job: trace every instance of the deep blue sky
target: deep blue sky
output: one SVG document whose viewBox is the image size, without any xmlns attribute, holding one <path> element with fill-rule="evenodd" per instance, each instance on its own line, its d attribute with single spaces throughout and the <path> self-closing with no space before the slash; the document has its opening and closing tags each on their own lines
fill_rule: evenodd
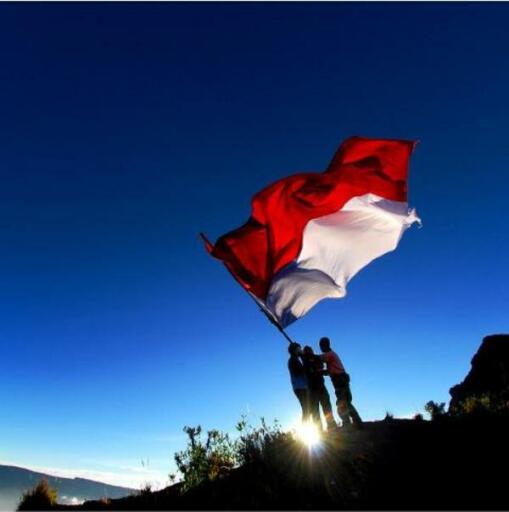
<svg viewBox="0 0 509 512">
<path fill-rule="evenodd" d="M 420 139 L 410 167 L 410 201 L 423 219 L 424 227 L 407 231 L 397 251 L 374 262 L 351 281 L 347 299 L 323 302 L 288 330 L 297 340 L 315 345 L 320 336 L 329 335 L 351 374 L 355 403 L 364 418 L 382 418 L 387 410 L 403 416 L 421 409 L 427 400 L 447 401 L 449 387 L 463 378 L 483 335 L 507 330 L 509 231 L 507 227 L 509 62 L 508 4 L 160 4 L 0 4 L 0 461 L 61 469 L 137 482 L 148 458 L 147 480 L 171 471 L 173 451 L 183 446 L 182 427 L 187 424 L 232 429 L 241 412 L 291 422 L 299 410 L 290 388 L 286 365 L 286 344 L 217 261 L 207 256 L 196 235 L 203 229 L 213 239 L 247 220 L 252 194 L 277 178 L 303 170 L 324 170 L 339 143 L 350 135 Z"/>
</svg>

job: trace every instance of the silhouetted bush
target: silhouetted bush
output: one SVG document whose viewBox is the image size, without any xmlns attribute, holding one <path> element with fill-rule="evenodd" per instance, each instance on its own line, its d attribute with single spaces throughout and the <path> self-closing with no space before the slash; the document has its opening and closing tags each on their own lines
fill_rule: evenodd
<svg viewBox="0 0 509 512">
<path fill-rule="evenodd" d="M 152 492 L 152 484 L 148 482 L 139 490 L 139 495 L 144 496 L 150 495 Z"/>
<path fill-rule="evenodd" d="M 485 417 L 488 416 L 509 416 L 509 402 L 505 401 L 501 398 L 488 393 L 469 396 L 457 404 L 450 407 L 450 413 L 455 416 Z"/>
<path fill-rule="evenodd" d="M 281 444 L 285 442 L 290 436 L 282 431 L 277 419 L 272 426 L 268 425 L 263 417 L 261 419 L 261 426 L 256 428 L 251 425 L 249 425 L 243 416 L 237 424 L 236 428 L 240 435 L 235 444 L 236 464 L 241 465 L 263 461 L 267 462 L 275 456 Z"/>
<path fill-rule="evenodd" d="M 388 422 L 394 420 L 394 416 L 393 415 L 390 411 L 386 411 L 386 414 L 384 418 L 384 421 Z"/>
<path fill-rule="evenodd" d="M 275 459 L 282 456 L 281 444 L 289 440 L 289 434 L 283 433 L 277 421 L 270 427 L 262 417 L 260 427 L 252 427 L 243 416 L 236 426 L 239 435 L 238 439 L 233 439 L 226 433 L 216 430 L 211 430 L 207 432 L 206 440 L 202 438 L 202 426 L 184 428 L 184 432 L 188 435 L 188 443 L 186 449 L 175 454 L 175 461 L 182 478 L 181 491 L 185 492 L 205 481 L 210 481 L 226 474 L 233 468 L 255 463 L 276 464 Z"/>
<path fill-rule="evenodd" d="M 48 481 L 43 479 L 38 482 L 34 488 L 23 493 L 18 506 L 17 510 L 49 510 L 57 503 L 57 491 L 49 486 Z"/>
<path fill-rule="evenodd" d="M 236 456 L 234 444 L 228 434 L 223 433 L 218 430 L 208 430 L 206 440 L 202 439 L 202 426 L 192 427 L 185 426 L 184 431 L 188 436 L 188 443 L 186 449 L 175 454 L 174 458 L 178 469 L 182 476 L 183 483 L 182 488 L 184 492 L 206 480 L 213 480 L 220 475 L 225 473 L 235 466 Z"/>
<path fill-rule="evenodd" d="M 443 419 L 446 415 L 445 406 L 444 402 L 440 403 L 440 404 L 433 401 L 428 401 L 424 407 L 425 411 L 430 415 L 432 421 Z"/>
</svg>

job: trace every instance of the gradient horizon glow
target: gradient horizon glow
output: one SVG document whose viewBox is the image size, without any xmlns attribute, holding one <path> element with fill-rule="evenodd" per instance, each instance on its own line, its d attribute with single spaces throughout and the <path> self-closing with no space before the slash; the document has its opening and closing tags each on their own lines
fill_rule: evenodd
<svg viewBox="0 0 509 512">
<path fill-rule="evenodd" d="M 319 337 L 329 336 L 351 375 L 354 404 L 365 419 L 414 415 L 428 400 L 449 401 L 448 388 L 462 380 L 484 335 L 507 331 L 509 235 L 505 218 L 509 185 L 507 127 L 509 76 L 508 3 L 222 3 L 74 3 L 5 3 L 0 5 L 0 179 L 0 460 L 4 463 L 57 470 L 129 485 L 151 481 L 163 485 L 174 468 L 173 453 L 185 445 L 184 425 L 232 430 L 243 412 L 255 423 L 260 416 L 290 425 L 300 412 L 288 378 L 286 342 L 219 263 L 208 256 L 197 236 L 202 230 L 212 239 L 242 224 L 249 216 L 251 195 L 276 179 L 301 171 L 324 171 L 339 144 L 350 135 L 421 140 L 410 162 L 409 203 L 423 219 L 423 229 L 408 229 L 397 250 L 373 262 L 351 281 L 346 299 L 324 301 L 287 330 L 293 338 L 316 349 Z"/>
</svg>

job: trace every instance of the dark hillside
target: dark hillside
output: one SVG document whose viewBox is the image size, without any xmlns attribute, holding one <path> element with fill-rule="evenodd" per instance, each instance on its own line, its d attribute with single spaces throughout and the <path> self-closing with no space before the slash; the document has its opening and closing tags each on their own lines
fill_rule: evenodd
<svg viewBox="0 0 509 512">
<path fill-rule="evenodd" d="M 339 435 L 324 444 L 322 450 L 311 453 L 296 442 L 288 441 L 286 453 L 280 453 L 274 460 L 244 466 L 221 478 L 204 483 L 181 496 L 177 485 L 148 495 L 112 500 L 108 503 L 96 501 L 87 502 L 81 507 L 60 507 L 61 509 L 116 510 L 163 509 L 508 509 L 507 474 L 504 468 L 509 457 L 508 420 L 455 419 L 445 418 L 443 421 L 396 420 L 368 423 L 362 431 L 354 431 Z"/>
</svg>

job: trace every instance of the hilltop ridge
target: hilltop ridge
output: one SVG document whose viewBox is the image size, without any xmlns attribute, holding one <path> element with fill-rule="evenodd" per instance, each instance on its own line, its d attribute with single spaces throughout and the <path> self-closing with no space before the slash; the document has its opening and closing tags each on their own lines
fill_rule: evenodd
<svg viewBox="0 0 509 512">
<path fill-rule="evenodd" d="M 296 451 L 291 448 L 272 460 L 262 461 L 235 469 L 223 477 L 205 482 L 183 494 L 179 492 L 180 483 L 160 491 L 107 501 L 89 501 L 78 507 L 60 506 L 59 510 L 118 510 L 293 509 L 303 510 L 324 509 L 509 509 L 509 498 L 506 491 L 506 475 L 503 469 L 509 455 L 507 439 L 509 420 L 469 420 L 435 421 L 391 419 L 384 421 L 366 423 L 364 430 L 344 432 L 325 444 L 322 450 L 310 453 L 303 447 Z"/>
</svg>

